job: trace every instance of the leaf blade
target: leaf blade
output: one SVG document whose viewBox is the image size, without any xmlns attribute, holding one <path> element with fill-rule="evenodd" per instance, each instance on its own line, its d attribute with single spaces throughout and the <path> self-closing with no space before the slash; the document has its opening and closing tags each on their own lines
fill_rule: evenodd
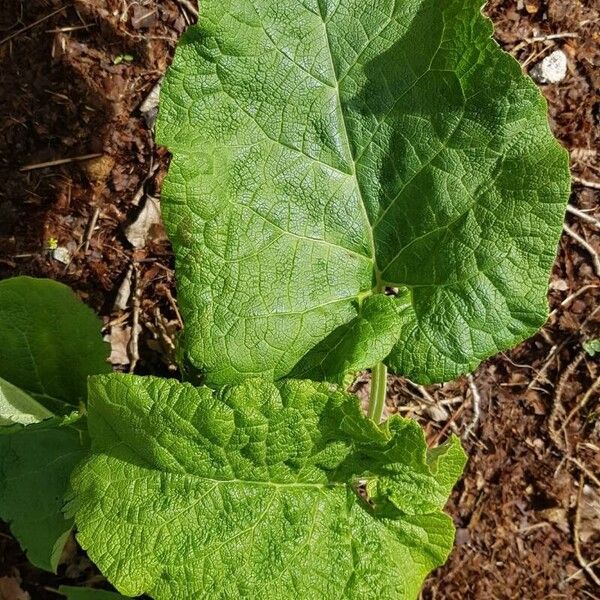
<svg viewBox="0 0 600 600">
<path fill-rule="evenodd" d="M 379 429 L 362 414 L 356 400 L 323 384 L 289 381 L 277 386 L 254 379 L 216 395 L 210 390 L 153 378 L 103 376 L 92 379 L 89 423 L 93 446 L 92 454 L 77 470 L 72 480 L 78 539 L 120 592 L 131 595 L 149 593 L 158 599 L 176 596 L 280 598 L 295 590 L 296 597 L 337 597 L 358 598 L 367 582 L 386 597 L 413 598 L 427 572 L 446 557 L 452 544 L 452 522 L 439 510 L 446 498 L 426 462 L 426 448 L 422 433 L 414 438 L 419 448 L 404 453 L 404 441 L 390 429 Z M 429 499 L 404 516 L 390 504 L 381 515 L 371 512 L 352 491 L 357 478 L 386 479 L 389 489 L 420 490 Z M 399 462 L 386 462 L 382 456 L 393 448 Z M 390 550 L 392 567 L 380 557 Z"/>
<path fill-rule="evenodd" d="M 108 357 L 108 347 L 99 336 L 102 324 L 93 311 L 79 301 L 67 286 L 51 280 L 16 277 L 0 282 L 0 376 L 29 394 L 54 412 L 68 413 L 70 409 L 64 404 L 76 406 L 87 397 L 87 375 L 109 372 Z"/>
<path fill-rule="evenodd" d="M 65 517 L 63 513 L 64 498 L 69 486 L 69 479 L 74 466 L 84 455 L 87 450 L 87 439 L 83 430 L 70 418 L 66 420 L 54 418 L 0 435 L 0 516 L 8 524 L 32 563 L 42 569 L 55 572 L 66 540 L 72 528 L 73 520 Z"/>
<path fill-rule="evenodd" d="M 279 379 L 329 334 L 356 318 L 361 299 L 384 286 L 408 288 L 413 306 L 404 311 L 399 343 L 387 362 L 396 371 L 422 382 L 448 379 L 475 367 L 479 361 L 533 333 L 545 320 L 547 279 L 560 231 L 569 185 L 567 157 L 549 133 L 544 100 L 515 62 L 491 40 L 491 26 L 476 0 L 447 2 L 442 8 L 432 0 L 412 0 L 399 7 L 382 0 L 368 10 L 357 0 L 298 3 L 272 0 L 215 2 L 206 1 L 200 23 L 183 40 L 164 86 L 157 135 L 175 156 L 162 198 L 165 221 L 179 261 L 181 306 L 187 326 L 182 345 L 193 365 L 206 371 L 208 381 L 218 384 L 258 374 Z"/>
</svg>

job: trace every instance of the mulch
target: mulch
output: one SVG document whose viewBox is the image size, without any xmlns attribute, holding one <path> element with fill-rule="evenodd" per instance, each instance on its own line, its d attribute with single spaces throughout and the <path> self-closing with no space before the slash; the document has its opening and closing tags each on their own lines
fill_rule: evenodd
<svg viewBox="0 0 600 600">
<path fill-rule="evenodd" d="M 568 76 L 559 84 L 540 86 L 549 103 L 551 127 L 571 154 L 575 183 L 570 205 L 587 213 L 566 216 L 572 234 L 563 235 L 550 286 L 551 319 L 541 333 L 512 351 L 485 362 L 472 376 L 424 389 L 398 377 L 391 382 L 388 409 L 420 420 L 431 443 L 442 441 L 451 430 L 461 436 L 471 459 L 447 507 L 457 526 L 457 543 L 448 563 L 430 577 L 421 596 L 426 600 L 551 599 L 600 598 L 600 461 L 600 362 L 583 349 L 586 341 L 600 337 L 600 280 L 591 251 L 600 250 L 600 228 L 584 216 L 599 218 L 600 144 L 600 10 L 596 0 L 492 0 L 486 10 L 496 24 L 498 42 L 520 61 L 526 71 L 556 48 L 564 51 L 569 60 Z M 142 105 L 166 69 L 179 36 L 194 19 L 189 3 L 172 0 L 3 0 L 0 17 L 0 278 L 23 274 L 54 278 L 68 284 L 104 318 L 106 336 L 113 344 L 112 362 L 119 370 L 174 375 L 173 340 L 179 325 L 175 296 L 172 253 L 160 224 L 145 228 L 143 243 L 132 245 L 130 232 L 159 192 L 168 164 L 168 153 L 155 146 Z M 59 584 L 108 585 L 73 542 L 68 546 L 57 577 L 31 567 L 4 525 L 0 532 L 0 597 L 18 598 L 5 582 L 9 581 L 34 599 L 55 598 Z"/>
</svg>

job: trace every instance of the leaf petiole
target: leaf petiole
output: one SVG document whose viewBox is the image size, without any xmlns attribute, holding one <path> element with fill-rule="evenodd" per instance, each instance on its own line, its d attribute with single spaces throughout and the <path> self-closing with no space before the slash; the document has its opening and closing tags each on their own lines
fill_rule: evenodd
<svg viewBox="0 0 600 600">
<path fill-rule="evenodd" d="M 381 363 L 377 363 L 372 369 L 371 384 L 371 389 L 368 410 L 368 417 L 373 420 L 378 424 L 380 423 L 384 408 L 387 389 L 387 368 L 385 364 Z"/>
</svg>

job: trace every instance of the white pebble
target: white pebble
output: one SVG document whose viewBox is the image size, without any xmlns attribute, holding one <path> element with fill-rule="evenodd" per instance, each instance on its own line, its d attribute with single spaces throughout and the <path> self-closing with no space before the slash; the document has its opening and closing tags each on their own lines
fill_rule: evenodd
<svg viewBox="0 0 600 600">
<path fill-rule="evenodd" d="M 68 264 L 71 259 L 70 253 L 68 249 L 64 247 L 58 247 L 52 251 L 52 256 L 55 260 L 64 264 Z"/>
<path fill-rule="evenodd" d="M 531 77 L 539 84 L 547 84 L 558 83 L 566 77 L 567 71 L 567 55 L 561 50 L 556 50 L 533 67 L 530 72 Z"/>
</svg>

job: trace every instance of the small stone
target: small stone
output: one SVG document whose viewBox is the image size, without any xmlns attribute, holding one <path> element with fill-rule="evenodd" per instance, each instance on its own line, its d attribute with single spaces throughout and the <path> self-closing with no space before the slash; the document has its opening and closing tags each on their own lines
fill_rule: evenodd
<svg viewBox="0 0 600 600">
<path fill-rule="evenodd" d="M 69 250 L 67 248 L 59 246 L 52 251 L 52 255 L 53 259 L 63 264 L 69 264 L 71 257 Z"/>
<path fill-rule="evenodd" d="M 558 83 L 566 77 L 568 63 L 566 54 L 561 50 L 556 50 L 533 67 L 530 71 L 531 76 L 538 84 L 549 84 Z"/>
</svg>

